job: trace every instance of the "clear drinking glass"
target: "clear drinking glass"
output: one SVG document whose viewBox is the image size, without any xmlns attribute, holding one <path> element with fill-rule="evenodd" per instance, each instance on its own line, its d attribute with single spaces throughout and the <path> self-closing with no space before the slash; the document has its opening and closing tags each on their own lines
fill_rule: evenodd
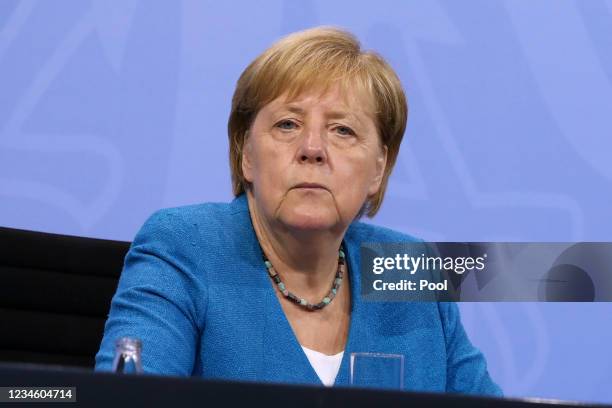
<svg viewBox="0 0 612 408">
<path fill-rule="evenodd" d="M 383 389 L 389 389 L 402 390 L 404 386 L 404 356 L 399 354 L 370 353 L 364 352 L 358 352 L 350 354 L 350 382 L 351 386 Z"/>
<path fill-rule="evenodd" d="M 115 354 L 113 364 L 113 370 L 115 373 L 136 374 L 143 373 L 141 357 L 141 349 L 142 345 L 139 339 L 127 337 L 117 339 L 115 346 Z"/>
</svg>

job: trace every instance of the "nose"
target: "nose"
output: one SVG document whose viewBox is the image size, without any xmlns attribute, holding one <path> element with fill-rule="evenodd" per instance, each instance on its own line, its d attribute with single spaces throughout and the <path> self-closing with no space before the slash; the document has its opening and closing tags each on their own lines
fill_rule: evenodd
<svg viewBox="0 0 612 408">
<path fill-rule="evenodd" d="M 308 163 L 313 164 L 323 164 L 327 161 L 326 142 L 322 132 L 316 129 L 305 129 L 303 137 L 297 153 L 299 162 L 304 164 Z"/>
</svg>

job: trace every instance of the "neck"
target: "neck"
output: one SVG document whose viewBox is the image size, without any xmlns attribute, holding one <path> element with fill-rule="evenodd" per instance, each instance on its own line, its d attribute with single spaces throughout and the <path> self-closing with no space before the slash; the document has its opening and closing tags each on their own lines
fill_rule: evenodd
<svg viewBox="0 0 612 408">
<path fill-rule="evenodd" d="M 265 254 L 290 290 L 305 296 L 313 297 L 322 296 L 326 294 L 336 273 L 338 262 L 338 253 L 346 228 L 340 231 L 330 230 L 305 231 L 301 230 L 295 230 L 275 220 L 267 220 L 258 209 L 251 191 L 246 191 L 250 215 L 257 238 Z"/>
</svg>

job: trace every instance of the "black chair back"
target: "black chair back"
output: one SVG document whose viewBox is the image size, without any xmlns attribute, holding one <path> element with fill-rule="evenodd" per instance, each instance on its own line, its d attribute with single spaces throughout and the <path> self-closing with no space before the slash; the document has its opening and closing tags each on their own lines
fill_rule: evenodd
<svg viewBox="0 0 612 408">
<path fill-rule="evenodd" d="M 100 344 L 104 325 L 130 243 L 115 241 L 45 233 L 0 227 L 0 361 L 21 362 L 87 367 L 94 367 L 94 358 Z"/>
</svg>

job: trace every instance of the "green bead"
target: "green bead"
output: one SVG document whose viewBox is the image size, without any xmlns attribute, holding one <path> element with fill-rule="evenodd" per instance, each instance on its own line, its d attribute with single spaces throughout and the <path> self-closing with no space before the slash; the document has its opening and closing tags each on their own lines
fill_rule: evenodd
<svg viewBox="0 0 612 408">
<path fill-rule="evenodd" d="M 333 290 L 331 290 L 334 295 L 337 293 L 337 289 L 333 288 L 331 289 Z"/>
<path fill-rule="evenodd" d="M 268 269 L 272 267 L 271 263 L 267 260 L 265 262 L 266 268 L 268 268 Z"/>
<path fill-rule="evenodd" d="M 306 306 L 308 302 L 304 299 L 300 299 L 300 304 L 304 306 Z"/>
<path fill-rule="evenodd" d="M 341 258 L 345 258 L 345 255 L 343 251 L 341 250 L 339 250 L 339 257 Z"/>
<path fill-rule="evenodd" d="M 322 299 L 322 302 L 326 304 L 329 304 L 331 300 L 327 297 L 326 297 Z"/>
<path fill-rule="evenodd" d="M 285 286 L 284 283 L 280 282 L 282 283 L 278 283 L 278 286 L 281 291 L 284 291 L 285 290 Z"/>
</svg>

